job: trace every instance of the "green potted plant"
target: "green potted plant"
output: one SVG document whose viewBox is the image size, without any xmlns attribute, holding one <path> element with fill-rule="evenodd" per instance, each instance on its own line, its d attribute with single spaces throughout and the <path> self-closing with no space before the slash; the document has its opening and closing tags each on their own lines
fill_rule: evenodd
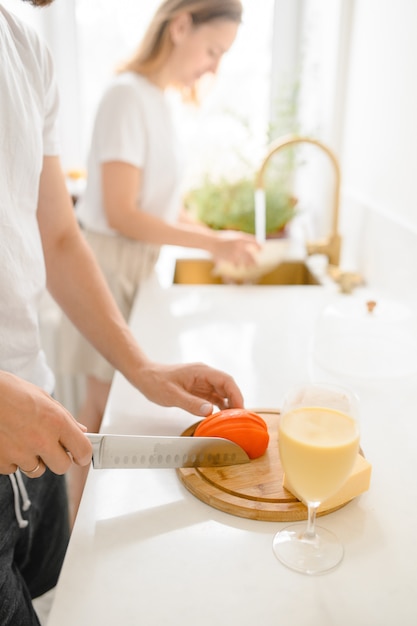
<svg viewBox="0 0 417 626">
<path fill-rule="evenodd" d="M 216 230 L 232 229 L 255 234 L 255 177 L 243 177 L 234 181 L 223 179 L 215 181 L 207 176 L 200 186 L 189 191 L 185 199 L 185 206 L 191 217 Z M 296 211 L 296 200 L 285 188 L 273 183 L 265 185 L 266 211 L 266 232 L 268 236 L 279 236 L 284 233 L 285 227 L 294 216 Z"/>
<path fill-rule="evenodd" d="M 251 143 L 251 131 L 248 122 L 235 112 L 225 111 L 244 131 L 240 146 L 232 147 L 237 165 L 233 175 L 216 175 L 205 172 L 198 183 L 189 189 L 185 196 L 185 207 L 190 217 L 203 223 L 215 230 L 233 229 L 255 234 L 255 183 L 256 175 L 261 163 L 245 157 L 246 146 Z M 281 237 L 285 235 L 285 227 L 295 216 L 297 209 L 297 201 L 291 192 L 293 174 L 295 166 L 295 153 L 291 148 L 271 160 L 265 175 L 266 232 L 267 237 Z M 297 89 L 293 87 L 289 92 L 283 95 L 275 109 L 275 121 L 270 124 L 266 134 L 265 151 L 272 140 L 290 131 L 295 132 Z"/>
</svg>

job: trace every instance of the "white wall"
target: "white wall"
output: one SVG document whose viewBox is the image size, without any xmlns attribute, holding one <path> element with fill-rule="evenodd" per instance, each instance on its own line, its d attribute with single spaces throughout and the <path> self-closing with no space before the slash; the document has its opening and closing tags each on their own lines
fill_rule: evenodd
<svg viewBox="0 0 417 626">
<path fill-rule="evenodd" d="M 355 4 L 351 45 L 350 69 L 348 81 L 344 150 L 345 180 L 351 192 L 367 198 L 372 205 L 417 229 L 417 221 L 415 179 L 417 171 L 417 13 L 417 2 L 413 0 L 361 0 Z"/>
<path fill-rule="evenodd" d="M 417 299 L 417 282 L 414 269 L 417 265 L 417 193 L 414 181 L 417 177 L 417 37 L 417 2 L 413 0 L 300 0 L 294 4 L 289 0 L 275 0 L 291 8 L 298 4 L 299 39 L 300 115 L 301 132 L 317 137 L 333 149 L 340 161 L 342 178 L 340 231 L 343 241 L 341 262 L 344 269 L 361 271 L 369 285 L 407 299 Z M 323 172 L 313 164 L 301 176 L 303 186 L 312 197 L 323 192 Z M 312 207 L 316 224 L 322 227 L 323 214 L 330 210 L 322 204 Z"/>
<path fill-rule="evenodd" d="M 347 257 L 363 271 L 370 282 L 399 295 L 409 296 L 417 292 L 417 282 L 414 269 L 417 265 L 417 192 L 416 188 L 417 168 L 417 37 L 417 3 L 413 0 L 356 0 L 354 4 L 349 56 L 349 67 L 346 77 L 346 99 L 343 132 L 342 170 L 343 174 L 343 221 L 347 228 Z"/>
</svg>

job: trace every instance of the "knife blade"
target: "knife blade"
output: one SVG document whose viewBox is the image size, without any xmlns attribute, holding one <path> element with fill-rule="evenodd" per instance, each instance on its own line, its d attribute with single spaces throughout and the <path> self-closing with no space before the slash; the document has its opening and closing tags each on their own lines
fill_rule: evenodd
<svg viewBox="0 0 417 626">
<path fill-rule="evenodd" d="M 125 435 L 85 433 L 92 444 L 93 452 L 92 462 L 95 469 L 150 468 L 212 467 L 218 467 L 246 463 L 250 461 L 249 457 L 241 447 L 233 442 L 224 438 L 212 437 L 153 436 L 145 435 Z"/>
</svg>

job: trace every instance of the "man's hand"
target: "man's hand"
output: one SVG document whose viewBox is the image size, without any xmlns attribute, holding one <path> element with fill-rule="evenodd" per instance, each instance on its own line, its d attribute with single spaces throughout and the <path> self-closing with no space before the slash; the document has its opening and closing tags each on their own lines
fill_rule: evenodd
<svg viewBox="0 0 417 626">
<path fill-rule="evenodd" d="M 198 416 L 209 416 L 213 411 L 215 405 L 220 409 L 231 407 L 243 408 L 243 397 L 233 378 L 225 373 L 200 363 L 195 363 L 180 365 L 164 365 L 148 362 L 139 373 L 139 382 L 136 381 L 136 385 L 147 398 L 156 403 L 163 406 L 176 406 Z"/>
<path fill-rule="evenodd" d="M 0 474 L 12 474 L 19 466 L 30 478 L 36 478 L 42 475 L 47 467 L 56 474 L 63 474 L 69 469 L 73 462 L 79 465 L 86 465 L 91 461 L 92 455 L 91 444 L 84 434 L 84 427 L 76 422 L 67 410 L 40 388 L 11 374 L 1 371 L 0 376 Z"/>
</svg>

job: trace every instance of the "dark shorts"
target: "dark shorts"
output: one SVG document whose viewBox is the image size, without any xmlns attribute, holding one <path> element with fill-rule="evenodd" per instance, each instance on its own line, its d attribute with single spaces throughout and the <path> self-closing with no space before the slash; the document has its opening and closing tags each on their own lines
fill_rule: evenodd
<svg viewBox="0 0 417 626">
<path fill-rule="evenodd" d="M 26 528 L 20 528 L 16 519 L 12 486 L 8 476 L 0 475 L 0 626 L 38 626 L 39 622 L 32 606 L 32 599 L 41 595 L 56 586 L 69 539 L 68 510 L 65 477 L 56 475 L 47 470 L 41 478 L 29 479 L 22 474 L 27 491 L 32 504 L 28 511 L 23 511 L 22 516 L 30 522 Z"/>
</svg>

